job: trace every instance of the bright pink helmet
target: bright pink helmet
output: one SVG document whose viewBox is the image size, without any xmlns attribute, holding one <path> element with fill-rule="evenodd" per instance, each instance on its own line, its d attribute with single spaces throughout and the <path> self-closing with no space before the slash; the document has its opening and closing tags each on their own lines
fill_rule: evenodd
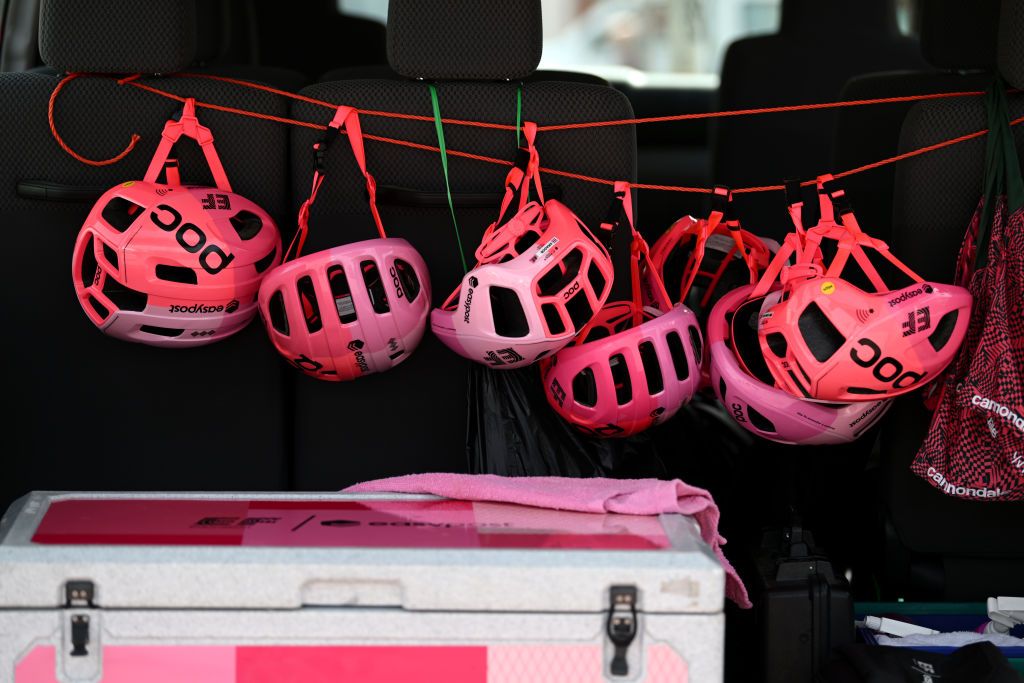
<svg viewBox="0 0 1024 683">
<path fill-rule="evenodd" d="M 674 301 L 686 304 L 705 316 L 712 305 L 725 293 L 739 286 L 756 283 L 758 274 L 766 268 L 779 245 L 772 240 L 760 237 L 742 228 L 731 207 L 732 194 L 727 188 L 719 186 L 712 191 L 711 211 L 706 219 L 698 219 L 688 216 L 679 219 L 659 237 L 651 249 L 651 259 Z"/>
<path fill-rule="evenodd" d="M 569 208 L 555 200 L 544 201 L 539 175 L 539 159 L 534 144 L 536 125 L 526 122 L 524 129 L 530 156 L 525 170 L 516 165 L 509 174 L 500 218 L 487 229 L 476 252 L 477 265 L 465 274 L 461 284 L 442 306 L 431 313 L 431 328 L 446 346 L 466 358 L 504 370 L 529 365 L 567 345 L 605 303 L 611 290 L 612 269 L 607 249 Z M 535 186 L 539 201 L 528 201 L 531 183 Z M 518 197 L 518 211 L 511 215 Z"/>
<path fill-rule="evenodd" d="M 748 299 L 755 287 L 748 285 L 725 294 L 714 306 L 709 317 L 707 327 L 711 372 L 711 384 L 719 400 L 733 419 L 744 428 L 757 435 L 779 443 L 805 445 L 830 445 L 853 442 L 878 422 L 890 406 L 890 401 L 877 401 L 842 404 L 829 404 L 802 400 L 775 386 L 774 379 L 765 364 L 758 341 L 757 325 L 766 297 Z M 776 290 L 767 297 L 778 297 L 780 291 Z"/>
<path fill-rule="evenodd" d="M 279 231 L 270 216 L 253 202 L 233 192 L 216 151 L 210 130 L 197 122 L 193 100 L 187 99 L 179 121 L 169 121 L 143 181 L 127 181 L 105 192 L 93 207 L 77 237 L 73 254 L 72 274 L 76 293 L 88 318 L 105 333 L 119 339 L 166 347 L 199 346 L 223 339 L 243 329 L 256 314 L 256 294 L 263 276 L 282 259 Z M 167 158 L 182 135 L 198 141 L 216 182 L 216 188 L 181 185 L 176 161 Z M 161 170 L 165 170 L 167 183 L 157 183 Z"/>
<path fill-rule="evenodd" d="M 376 184 L 367 170 L 360 123 L 356 109 L 341 106 L 331 121 L 326 138 L 314 146 L 318 161 L 310 197 L 302 204 L 298 220 L 299 230 L 289 250 L 300 254 L 308 231 L 309 210 L 324 179 L 322 160 L 332 140 L 345 131 L 360 169 L 365 176 L 371 212 L 381 237 L 331 248 L 287 261 L 268 275 L 259 289 L 260 316 L 276 349 L 294 366 L 310 376 L 329 381 L 345 381 L 392 368 L 410 356 L 423 337 L 431 299 L 429 276 L 423 258 L 405 239 L 387 238 L 376 204 Z"/>
<path fill-rule="evenodd" d="M 969 321 L 972 298 L 968 290 L 961 287 L 925 281 L 895 257 L 884 242 L 872 238 L 861 230 L 844 193 L 828 175 L 818 180 L 823 216 L 818 225 L 808 230 L 795 264 L 779 269 L 785 292 L 778 303 L 766 308 L 761 317 L 759 337 L 765 360 L 778 385 L 793 395 L 823 401 L 863 401 L 890 398 L 918 388 L 937 377 L 954 358 L 965 335 Z M 911 284 L 893 289 L 883 279 L 870 256 L 902 273 Z M 844 268 L 855 263 L 875 291 L 865 291 L 844 278 Z M 821 263 L 823 241 L 835 242 L 837 251 L 826 269 Z M 835 221 L 833 206 L 841 213 L 841 224 Z M 758 292 L 763 293 L 768 285 L 763 279 Z"/>
<path fill-rule="evenodd" d="M 575 341 L 541 364 L 549 403 L 567 422 L 592 435 L 606 437 L 632 435 L 670 418 L 693 397 L 700 383 L 703 343 L 696 316 L 682 304 L 673 307 L 664 286 L 650 260 L 647 244 L 634 228 L 629 184 L 620 182 L 614 185 L 618 217 L 610 221 L 615 265 L 614 301 L 605 305 Z"/>
</svg>

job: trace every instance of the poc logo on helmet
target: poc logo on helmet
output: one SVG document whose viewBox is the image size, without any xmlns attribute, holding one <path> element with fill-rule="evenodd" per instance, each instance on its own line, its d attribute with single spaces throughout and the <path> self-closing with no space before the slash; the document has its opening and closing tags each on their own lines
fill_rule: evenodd
<svg viewBox="0 0 1024 683">
<path fill-rule="evenodd" d="M 390 270 L 389 272 L 392 278 L 394 287 L 398 298 L 404 298 L 404 291 L 399 277 L 396 270 L 395 266 L 391 266 Z"/>
<path fill-rule="evenodd" d="M 176 239 L 179 245 L 186 251 L 193 254 L 198 253 L 199 264 L 209 274 L 216 275 L 226 267 L 235 257 L 231 254 L 226 254 L 221 247 L 214 244 L 207 245 L 207 236 L 201 228 L 191 223 L 182 223 L 182 216 L 177 210 L 167 204 L 162 204 L 150 213 L 150 218 L 153 223 L 166 232 L 176 231 Z M 215 266 L 210 264 L 210 254 L 215 254 L 220 262 Z M 165 222 L 161 214 L 169 214 L 170 220 Z M 194 242 L 190 243 L 187 237 L 191 232 Z"/>
<path fill-rule="evenodd" d="M 885 383 L 891 383 L 894 388 L 901 389 L 909 387 L 921 381 L 927 373 L 904 372 L 904 367 L 899 361 L 891 357 L 883 357 L 880 347 L 870 339 L 863 338 L 856 341 L 861 347 L 869 350 L 870 354 L 866 357 L 861 357 L 857 348 L 851 348 L 850 353 L 852 360 L 858 365 L 865 368 L 872 368 L 872 374 L 879 381 Z"/>
<path fill-rule="evenodd" d="M 563 299 L 569 299 L 574 293 L 580 289 L 580 282 L 576 280 L 571 287 L 566 290 L 563 294 Z"/>
</svg>

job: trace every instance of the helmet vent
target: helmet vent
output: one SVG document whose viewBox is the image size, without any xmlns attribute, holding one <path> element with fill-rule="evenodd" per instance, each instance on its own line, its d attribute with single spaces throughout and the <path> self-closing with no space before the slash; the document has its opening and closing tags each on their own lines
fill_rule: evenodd
<svg viewBox="0 0 1024 683">
<path fill-rule="evenodd" d="M 653 343 L 649 341 L 645 341 L 638 345 L 638 349 L 645 374 L 648 392 L 651 395 L 655 395 L 663 391 L 664 387 L 662 373 L 657 353 Z"/>
<path fill-rule="evenodd" d="M 99 314 L 102 318 L 106 319 L 110 314 L 109 310 L 94 297 L 91 295 L 88 296 L 88 301 L 91 306 L 97 314 Z"/>
<path fill-rule="evenodd" d="M 104 221 L 112 228 L 120 233 L 124 233 L 133 223 L 139 216 L 143 210 L 143 207 L 128 200 L 121 197 L 113 197 L 104 208 L 101 214 Z"/>
<path fill-rule="evenodd" d="M 599 298 L 603 295 L 607 284 L 607 280 L 600 270 L 596 263 L 592 260 L 588 269 L 587 276 L 591 286 Z"/>
<path fill-rule="evenodd" d="M 370 297 L 372 307 L 375 313 L 381 314 L 390 312 L 390 305 L 385 288 L 378 266 L 374 261 L 368 260 L 360 263 L 360 267 L 363 276 L 364 282 Z"/>
<path fill-rule="evenodd" d="M 573 379 L 572 386 L 574 401 L 578 404 L 585 407 L 595 407 L 597 400 L 596 384 L 592 368 L 585 368 L 578 373 Z"/>
<path fill-rule="evenodd" d="M 726 399 L 727 391 L 727 386 L 725 380 L 720 377 L 718 389 L 719 391 L 719 396 L 723 401 Z"/>
<path fill-rule="evenodd" d="M 82 251 L 82 259 L 80 275 L 82 284 L 86 287 L 93 283 L 97 274 L 98 264 L 95 254 L 94 237 L 90 232 Z"/>
<path fill-rule="evenodd" d="M 262 229 L 263 225 L 262 219 L 256 214 L 247 210 L 242 210 L 233 215 L 229 220 L 239 237 L 243 241 L 249 240 L 257 236 Z"/>
<path fill-rule="evenodd" d="M 784 335 L 778 332 L 772 332 L 765 336 L 766 344 L 775 356 L 784 359 L 788 351 L 788 344 Z"/>
<path fill-rule="evenodd" d="M 537 291 L 539 295 L 550 297 L 555 296 L 572 283 L 579 275 L 583 259 L 583 252 L 577 248 L 570 251 L 560 262 L 556 262 L 537 282 Z"/>
<path fill-rule="evenodd" d="M 798 327 L 808 348 L 817 361 L 824 362 L 833 356 L 842 346 L 845 342 L 845 338 L 842 334 L 832 323 L 816 303 L 811 302 L 800 315 L 798 322 Z"/>
<path fill-rule="evenodd" d="M 394 262 L 395 271 L 402 286 L 405 297 L 410 303 L 415 301 L 421 289 L 421 285 L 414 268 L 407 262 L 397 258 Z"/>
<path fill-rule="evenodd" d="M 515 242 L 514 249 L 517 254 L 522 254 L 539 240 L 540 236 L 539 232 L 534 230 L 528 230 Z"/>
<path fill-rule="evenodd" d="M 357 314 L 348 281 L 343 268 L 339 265 L 331 265 L 326 272 L 340 322 L 344 324 L 348 324 L 357 321 Z"/>
<path fill-rule="evenodd" d="M 747 416 L 752 426 L 759 431 L 773 434 L 777 433 L 777 429 L 771 421 L 748 404 L 746 407 Z"/>
<path fill-rule="evenodd" d="M 495 332 L 498 336 L 513 338 L 520 338 L 526 336 L 529 331 L 529 327 L 526 316 L 518 296 L 515 291 L 507 288 L 492 286 L 489 289 L 490 301 Z"/>
<path fill-rule="evenodd" d="M 630 401 L 632 397 L 632 390 L 629 370 L 625 358 L 622 354 L 614 354 L 609 360 L 609 365 L 616 394 L 616 398 L 618 405 L 624 405 Z"/>
<path fill-rule="evenodd" d="M 671 331 L 665 336 L 672 359 L 677 380 L 682 381 L 688 379 L 690 372 L 682 340 L 677 331 Z"/>
<path fill-rule="evenodd" d="M 312 280 L 310 276 L 303 276 L 297 280 L 297 288 L 300 302 L 302 306 L 305 321 L 308 332 L 313 333 L 320 331 L 323 327 L 318 301 Z"/>
<path fill-rule="evenodd" d="M 756 330 L 756 320 L 764 298 L 756 298 L 741 305 L 736 311 L 731 322 L 731 333 L 732 345 L 740 362 L 750 375 L 767 385 L 774 386 L 775 380 L 764 358 Z"/>
<path fill-rule="evenodd" d="M 566 302 L 565 306 L 574 327 L 573 331 L 578 333 L 594 316 L 594 312 L 589 302 L 585 291 L 581 289 Z"/>
<path fill-rule="evenodd" d="M 855 395 L 881 395 L 886 392 L 883 390 L 872 389 L 863 387 L 847 387 L 847 393 Z"/>
<path fill-rule="evenodd" d="M 155 275 L 157 279 L 184 284 L 194 285 L 198 284 L 198 280 L 196 272 L 188 267 L 159 264 L 155 268 Z"/>
<path fill-rule="evenodd" d="M 119 262 L 117 254 L 110 246 L 105 243 L 102 243 L 102 250 L 104 258 L 110 266 L 116 270 L 119 268 Z"/>
<path fill-rule="evenodd" d="M 698 365 L 703 364 L 703 348 L 702 339 L 699 331 L 695 326 L 691 325 L 688 329 L 694 357 Z"/>
<path fill-rule="evenodd" d="M 550 333 L 556 335 L 565 333 L 565 327 L 557 308 L 554 304 L 548 303 L 541 304 L 542 313 Z"/>
<path fill-rule="evenodd" d="M 105 281 L 102 290 L 109 300 L 114 303 L 118 310 L 127 311 L 143 311 L 146 307 L 148 300 L 148 296 L 141 292 L 134 290 L 122 285 L 112 278 L 108 277 Z"/>
<path fill-rule="evenodd" d="M 270 298 L 268 302 L 268 311 L 271 325 L 275 331 L 285 336 L 289 335 L 289 329 L 282 291 L 278 289 Z"/>
<path fill-rule="evenodd" d="M 184 329 L 178 328 L 170 328 L 158 326 L 147 325 L 143 325 L 138 329 L 142 332 L 158 336 L 171 338 L 180 336 L 184 333 Z"/>
<path fill-rule="evenodd" d="M 257 273 L 262 273 L 268 269 L 275 259 L 277 252 L 277 247 L 275 246 L 263 257 L 254 263 Z"/>
<path fill-rule="evenodd" d="M 955 328 L 959 313 L 956 309 L 946 313 L 940 320 L 932 333 L 928 338 L 928 340 L 935 351 L 940 351 L 949 341 Z"/>
</svg>

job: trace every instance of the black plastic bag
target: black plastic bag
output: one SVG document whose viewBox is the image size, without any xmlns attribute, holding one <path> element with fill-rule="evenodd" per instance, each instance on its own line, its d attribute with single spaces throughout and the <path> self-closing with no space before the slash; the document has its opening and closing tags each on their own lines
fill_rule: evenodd
<svg viewBox="0 0 1024 683">
<path fill-rule="evenodd" d="M 563 476 L 567 477 L 666 478 L 667 471 L 649 432 L 627 438 L 605 439 L 587 436 L 562 420 L 549 406 L 543 392 L 539 369 L 535 367 L 500 372 L 473 363 L 469 371 L 468 390 L 467 451 L 470 472 L 514 476 Z"/>
</svg>

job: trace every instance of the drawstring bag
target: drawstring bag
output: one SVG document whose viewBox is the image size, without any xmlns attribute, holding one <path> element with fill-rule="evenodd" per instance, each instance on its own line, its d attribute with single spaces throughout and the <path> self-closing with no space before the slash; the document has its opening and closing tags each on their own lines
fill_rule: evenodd
<svg viewBox="0 0 1024 683">
<path fill-rule="evenodd" d="M 975 303 L 966 339 L 942 388 L 942 394 L 928 434 L 911 467 L 915 473 L 946 494 L 963 499 L 1006 502 L 1024 500 L 1024 183 L 1010 125 L 1004 82 L 998 77 L 985 99 L 989 117 L 984 194 L 965 237 L 958 261 L 957 278 L 971 290 Z"/>
</svg>

